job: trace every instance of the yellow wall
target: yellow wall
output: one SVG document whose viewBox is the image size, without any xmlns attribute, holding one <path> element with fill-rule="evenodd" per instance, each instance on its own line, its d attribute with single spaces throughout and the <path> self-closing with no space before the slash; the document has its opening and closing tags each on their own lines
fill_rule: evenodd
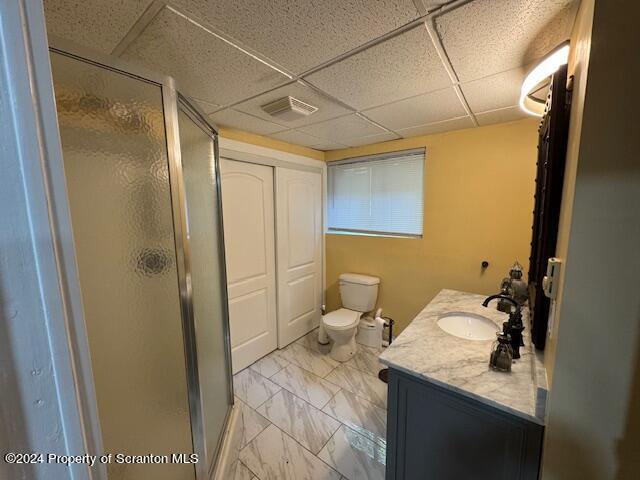
<svg viewBox="0 0 640 480">
<path fill-rule="evenodd" d="M 574 76 L 572 105 L 563 190 L 563 194 L 555 256 L 566 260 L 568 252 L 570 228 L 571 224 L 580 141 L 586 89 L 588 65 L 591 46 L 591 38 L 594 8 L 594 0 L 583 0 L 579 8 L 571 37 L 571 46 L 568 69 L 569 74 Z M 551 332 L 546 343 L 544 360 L 550 386 L 553 379 L 553 375 L 556 353 L 558 330 L 564 292 L 564 273 L 562 269 L 557 299 L 552 305 L 549 318 Z"/>
<path fill-rule="evenodd" d="M 429 136 L 418 137 L 329 152 L 325 156 L 328 161 L 350 157 L 426 146 L 424 233 L 423 239 L 391 238 L 326 234 L 327 307 L 331 311 L 339 306 L 337 282 L 340 272 L 354 272 L 375 275 L 382 279 L 378 303 L 385 313 L 396 320 L 399 332 L 444 287 L 486 294 L 495 293 L 514 260 L 518 259 L 526 268 L 530 249 L 538 119 L 528 119 L 514 122 Z M 491 263 L 483 274 L 480 263 L 486 259 Z"/>
<path fill-rule="evenodd" d="M 312 158 L 318 160 L 324 160 L 325 156 L 324 152 L 302 146 L 292 144 L 267 137 L 239 130 L 221 127 L 219 133 L 221 137 L 244 142 L 251 144 L 300 155 Z"/>
</svg>

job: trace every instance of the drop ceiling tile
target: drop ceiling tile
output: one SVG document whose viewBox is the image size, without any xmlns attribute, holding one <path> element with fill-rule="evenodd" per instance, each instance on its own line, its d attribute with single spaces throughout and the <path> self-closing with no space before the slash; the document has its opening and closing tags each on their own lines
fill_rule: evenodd
<svg viewBox="0 0 640 480">
<path fill-rule="evenodd" d="M 307 0 L 174 0 L 175 4 L 278 63 L 297 74 L 301 73 L 399 27 L 418 17 L 418 12 L 411 0 L 333 0 L 329 1 Z"/>
<path fill-rule="evenodd" d="M 281 132 L 270 135 L 270 137 L 287 142 L 320 150 L 327 150 L 345 148 L 347 145 L 327 140 L 321 139 L 297 130 L 290 130 Z"/>
<path fill-rule="evenodd" d="M 387 132 L 385 130 L 358 116 L 353 114 L 300 128 L 301 131 L 317 137 L 339 142 L 346 139 L 378 134 Z"/>
<path fill-rule="evenodd" d="M 467 83 L 459 85 L 460 86 L 471 109 L 475 113 L 509 107 L 517 104 L 519 100 L 520 89 L 523 81 L 527 73 L 534 65 L 524 67 L 520 67 Z"/>
<path fill-rule="evenodd" d="M 363 114 L 380 124 L 392 130 L 401 129 L 446 120 L 457 117 L 464 116 L 466 112 L 453 88 L 447 88 L 438 91 L 398 101 L 390 104 L 364 111 Z"/>
<path fill-rule="evenodd" d="M 152 0 L 125 0 L 93 1 L 45 0 L 44 8 L 48 34 L 58 36 L 101 52 L 110 53 L 122 39 L 145 10 Z"/>
<path fill-rule="evenodd" d="M 350 147 L 353 147 L 378 143 L 387 141 L 394 140 L 401 138 L 400 136 L 395 134 L 391 132 L 384 133 L 366 136 L 343 140 L 343 142 Z"/>
<path fill-rule="evenodd" d="M 417 0 L 417 1 L 422 3 L 423 7 L 423 10 L 425 13 L 430 12 L 446 4 L 451 2 L 453 0 Z"/>
<path fill-rule="evenodd" d="M 214 104 L 207 102 L 194 98 L 190 98 L 190 100 L 194 103 L 201 109 L 203 113 L 208 114 L 209 114 L 221 109 L 223 107 L 220 105 Z"/>
<path fill-rule="evenodd" d="M 311 83 L 335 97 L 360 110 L 443 88 L 451 84 L 449 77 L 435 49 L 423 24 L 403 34 L 392 38 L 304 78 Z"/>
<path fill-rule="evenodd" d="M 412 127 L 404 129 L 397 130 L 397 133 L 401 135 L 404 138 L 427 135 L 468 128 L 473 128 L 475 125 L 469 116 L 459 118 Z"/>
<path fill-rule="evenodd" d="M 284 126 L 263 120 L 232 109 L 225 109 L 210 115 L 208 117 L 219 126 L 232 128 L 246 131 L 262 135 L 266 135 L 286 129 Z"/>
<path fill-rule="evenodd" d="M 461 82 L 473 80 L 530 63 L 546 54 L 560 43 L 569 38 L 579 0 L 476 0 L 435 18 L 436 27 L 445 49 Z"/>
<path fill-rule="evenodd" d="M 518 105 L 510 107 L 492 111 L 480 113 L 475 115 L 478 123 L 482 126 L 498 123 L 508 122 L 531 117 L 531 116 L 522 111 Z"/>
<path fill-rule="evenodd" d="M 278 99 L 289 95 L 318 108 L 318 110 L 309 116 L 293 121 L 280 120 L 280 123 L 286 125 L 290 128 L 295 128 L 314 123 L 349 114 L 351 111 L 347 109 L 311 88 L 306 86 L 299 82 L 294 82 L 234 106 L 235 109 L 257 116 L 266 120 L 277 120 L 273 117 L 262 110 L 261 106 Z"/>
<path fill-rule="evenodd" d="M 262 92 L 288 81 L 287 77 L 208 32 L 204 29 L 176 13 L 166 6 L 125 50 L 122 55 L 124 59 L 141 63 L 147 67 L 174 77 L 184 93 L 207 102 L 220 105 L 225 105 Z"/>
</svg>

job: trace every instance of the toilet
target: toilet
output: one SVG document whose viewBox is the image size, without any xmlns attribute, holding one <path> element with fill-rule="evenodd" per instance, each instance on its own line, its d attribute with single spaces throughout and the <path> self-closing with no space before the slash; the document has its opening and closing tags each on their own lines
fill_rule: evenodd
<svg viewBox="0 0 640 480">
<path fill-rule="evenodd" d="M 329 355 L 336 361 L 344 362 L 353 357 L 357 349 L 355 338 L 360 319 L 364 314 L 373 310 L 376 303 L 380 278 L 365 275 L 352 273 L 342 273 L 339 278 L 339 288 L 342 307 L 323 316 L 321 322 L 318 337 L 319 343 L 328 344 L 330 339 L 334 342 Z"/>
</svg>

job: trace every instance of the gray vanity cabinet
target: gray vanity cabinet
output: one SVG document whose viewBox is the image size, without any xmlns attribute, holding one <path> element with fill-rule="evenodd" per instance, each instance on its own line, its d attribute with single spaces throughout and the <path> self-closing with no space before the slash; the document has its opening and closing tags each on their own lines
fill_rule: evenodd
<svg viewBox="0 0 640 480">
<path fill-rule="evenodd" d="M 390 368 L 389 384 L 386 480 L 534 480 L 538 479 L 543 430 L 542 426 L 484 404 L 476 400 Z"/>
</svg>

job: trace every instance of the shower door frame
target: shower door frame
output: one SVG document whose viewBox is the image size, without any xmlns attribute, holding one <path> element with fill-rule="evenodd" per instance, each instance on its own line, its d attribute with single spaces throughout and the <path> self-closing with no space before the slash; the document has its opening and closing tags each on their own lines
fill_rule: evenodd
<svg viewBox="0 0 640 480">
<path fill-rule="evenodd" d="M 215 188 L 217 193 L 219 258 L 223 304 L 223 333 L 224 347 L 227 361 L 228 406 L 219 444 L 227 428 L 234 401 L 231 360 L 231 351 L 225 253 L 224 242 L 218 137 L 218 128 L 200 109 L 180 93 L 174 79 L 108 55 L 101 54 L 56 36 L 49 36 L 49 51 L 117 73 L 122 74 L 157 86 L 161 89 L 165 131 L 169 179 L 180 302 L 192 443 L 193 449 L 200 459 L 194 466 L 196 480 L 208 480 L 221 456 L 219 447 L 216 459 L 206 459 L 206 444 L 201 394 L 200 389 L 192 288 L 191 283 L 191 259 L 187 232 L 186 203 L 179 132 L 178 112 L 181 105 L 204 126 L 208 129 L 214 143 L 216 181 Z M 88 441 L 97 451 L 102 450 L 102 438 L 99 420 L 95 404 L 96 398 L 92 374 L 89 381 L 79 379 L 79 390 L 84 403 L 91 402 L 93 407 L 84 413 L 84 420 L 91 425 L 89 432 L 95 437 Z M 81 354 L 76 362 L 81 364 L 78 368 L 91 373 L 91 359 Z M 75 331 L 85 332 L 83 327 Z M 80 344 L 85 342 L 76 340 Z"/>
<path fill-rule="evenodd" d="M 178 112 L 182 108 L 188 117 L 211 137 L 214 147 L 215 187 L 217 194 L 216 206 L 218 211 L 218 261 L 221 271 L 220 285 L 222 289 L 223 331 L 225 354 L 227 358 L 228 402 L 229 407 L 225 415 L 221 436 L 218 440 L 215 459 L 207 459 L 208 463 L 202 464 L 203 472 L 197 472 L 197 478 L 211 478 L 221 453 L 222 435 L 226 431 L 234 401 L 229 314 L 223 222 L 221 177 L 220 176 L 220 162 L 217 129 L 207 118 L 203 112 L 176 89 L 173 79 L 169 77 L 175 88 L 163 90 L 163 99 L 165 114 L 169 114 L 173 120 L 171 128 L 174 139 L 173 145 L 177 147 L 178 152 L 174 152 L 174 162 L 169 161 L 171 189 L 173 205 L 174 179 L 175 179 L 181 219 L 181 254 L 185 270 L 183 277 L 178 268 L 179 279 L 184 278 L 187 301 L 184 302 L 188 310 L 187 316 L 190 330 L 188 336 L 185 332 L 185 342 L 187 338 L 192 347 L 189 353 L 194 356 L 190 363 L 192 367 L 191 373 L 194 379 L 188 378 L 189 383 L 196 382 L 197 390 L 198 434 L 200 449 L 198 458 L 206 458 L 207 449 L 204 428 L 203 408 L 201 404 L 202 398 L 199 387 L 199 373 L 197 357 L 197 350 L 191 281 L 191 257 L 188 238 L 186 194 L 184 190 L 185 183 L 183 178 L 182 159 L 180 148 L 178 123 Z M 180 250 L 176 239 L 176 252 Z M 167 135 L 167 144 L 169 144 L 169 135 Z M 181 298 L 183 291 L 180 286 Z M 179 233 L 176 228 L 176 238 Z M 189 396 L 191 401 L 191 387 Z"/>
</svg>

